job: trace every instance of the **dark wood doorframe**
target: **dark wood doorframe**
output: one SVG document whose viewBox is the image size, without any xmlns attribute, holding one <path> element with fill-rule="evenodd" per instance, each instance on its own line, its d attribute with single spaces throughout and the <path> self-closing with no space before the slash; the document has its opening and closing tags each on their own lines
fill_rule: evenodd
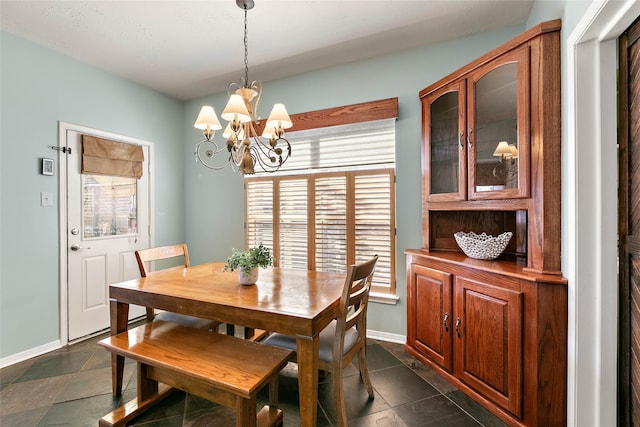
<svg viewBox="0 0 640 427">
<path fill-rule="evenodd" d="M 618 204 L 619 272 L 619 306 L 618 417 L 618 426 L 640 425 L 640 288 L 640 269 L 640 164 L 640 81 L 640 19 L 634 22 L 619 38 L 619 72 L 618 111 L 619 115 L 618 140 L 619 148 L 618 152 L 619 184 Z"/>
</svg>

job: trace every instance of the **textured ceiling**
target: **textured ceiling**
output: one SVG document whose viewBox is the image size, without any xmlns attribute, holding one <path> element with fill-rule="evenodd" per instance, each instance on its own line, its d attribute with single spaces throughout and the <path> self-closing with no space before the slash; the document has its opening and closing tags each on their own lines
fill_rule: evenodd
<svg viewBox="0 0 640 427">
<path fill-rule="evenodd" d="M 243 43 L 244 13 L 233 0 L 184 1 L 22 1 L 0 0 L 1 30 L 12 33 L 96 67 L 149 87 L 173 97 L 185 100 L 226 90 L 228 84 L 244 76 Z M 267 81 L 490 30 L 523 23 L 529 14 L 533 1 L 525 0 L 418 0 L 354 1 L 349 0 L 297 1 L 255 0 L 255 7 L 248 12 L 249 76 L 251 80 Z"/>
</svg>

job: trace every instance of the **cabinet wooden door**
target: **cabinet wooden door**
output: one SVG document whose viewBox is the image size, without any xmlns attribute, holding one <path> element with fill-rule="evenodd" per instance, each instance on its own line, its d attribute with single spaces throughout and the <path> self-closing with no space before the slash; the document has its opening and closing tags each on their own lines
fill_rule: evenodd
<svg viewBox="0 0 640 427">
<path fill-rule="evenodd" d="M 425 170 L 422 171 L 423 181 L 423 201 L 451 201 L 466 200 L 467 190 L 467 172 L 465 130 L 465 118 L 466 88 L 464 79 L 448 85 L 422 99 L 423 123 L 422 165 Z"/>
<path fill-rule="evenodd" d="M 468 175 L 469 179 L 468 200 L 487 199 L 521 198 L 530 196 L 529 181 L 530 135 L 529 126 L 530 80 L 529 47 L 525 45 L 496 59 L 472 72 L 467 79 L 467 131 Z"/>
<path fill-rule="evenodd" d="M 432 269 L 416 264 L 411 264 L 409 271 L 408 322 L 407 341 L 409 345 L 448 371 L 452 372 L 452 343 L 451 339 L 452 333 L 452 274 Z"/>
<path fill-rule="evenodd" d="M 456 277 L 454 289 L 455 312 L 454 331 L 454 371 L 456 376 L 471 387 L 505 409 L 520 418 L 522 410 L 522 371 L 523 367 L 522 340 L 523 305 L 522 293 L 504 288 L 490 285 L 461 277 Z"/>
</svg>

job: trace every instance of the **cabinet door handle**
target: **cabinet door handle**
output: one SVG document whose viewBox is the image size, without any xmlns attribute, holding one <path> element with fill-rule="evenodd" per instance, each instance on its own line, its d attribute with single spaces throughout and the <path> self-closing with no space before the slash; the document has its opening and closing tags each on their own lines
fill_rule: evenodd
<svg viewBox="0 0 640 427">
<path fill-rule="evenodd" d="M 459 328 L 459 326 L 461 322 L 460 318 L 458 317 L 456 321 L 455 328 L 458 338 L 461 338 L 461 334 Z"/>
<path fill-rule="evenodd" d="M 443 323 L 444 327 L 446 332 L 449 332 L 449 328 L 447 323 L 448 321 L 449 315 L 447 311 L 444 316 Z"/>
<path fill-rule="evenodd" d="M 473 144 L 472 139 L 471 141 L 472 128 L 469 128 L 468 131 L 467 136 L 467 140 L 469 148 L 470 149 L 472 148 Z"/>
<path fill-rule="evenodd" d="M 459 134 L 458 145 L 459 143 L 459 148 L 461 151 L 464 150 L 464 145 L 463 141 L 464 137 L 464 132 L 460 132 Z"/>
</svg>

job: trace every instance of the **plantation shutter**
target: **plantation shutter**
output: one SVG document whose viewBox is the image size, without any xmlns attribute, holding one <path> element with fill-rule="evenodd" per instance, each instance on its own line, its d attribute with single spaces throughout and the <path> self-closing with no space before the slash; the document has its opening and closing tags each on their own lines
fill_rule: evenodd
<svg viewBox="0 0 640 427">
<path fill-rule="evenodd" d="M 390 248 L 394 240 L 395 228 L 391 228 L 394 223 L 391 207 L 393 195 L 391 191 L 393 176 L 392 171 L 380 174 L 374 174 L 362 173 L 355 176 L 354 192 L 355 196 L 355 246 L 356 262 L 364 262 L 376 254 L 379 256 L 373 280 L 373 286 L 382 286 L 387 287 L 391 280 L 392 267 L 391 262 L 392 255 Z"/>
<path fill-rule="evenodd" d="M 279 267 L 291 268 L 307 269 L 307 251 L 308 247 L 307 224 L 307 212 L 308 208 L 307 204 L 308 196 L 307 191 L 308 181 L 305 177 L 301 179 L 281 179 L 279 191 L 280 198 L 279 203 L 280 207 L 279 224 L 279 240 L 280 244 Z"/>
<path fill-rule="evenodd" d="M 246 181 L 246 205 L 247 209 L 246 216 L 246 235 L 248 243 L 248 247 L 253 247 L 262 244 L 270 248 L 273 248 L 274 241 L 273 237 L 274 233 L 273 226 L 273 182 L 270 180 L 259 180 L 255 181 Z"/>
<path fill-rule="evenodd" d="M 315 182 L 315 257 L 316 271 L 345 273 L 347 264 L 347 180 L 345 175 L 340 176 L 318 177 Z"/>
</svg>

